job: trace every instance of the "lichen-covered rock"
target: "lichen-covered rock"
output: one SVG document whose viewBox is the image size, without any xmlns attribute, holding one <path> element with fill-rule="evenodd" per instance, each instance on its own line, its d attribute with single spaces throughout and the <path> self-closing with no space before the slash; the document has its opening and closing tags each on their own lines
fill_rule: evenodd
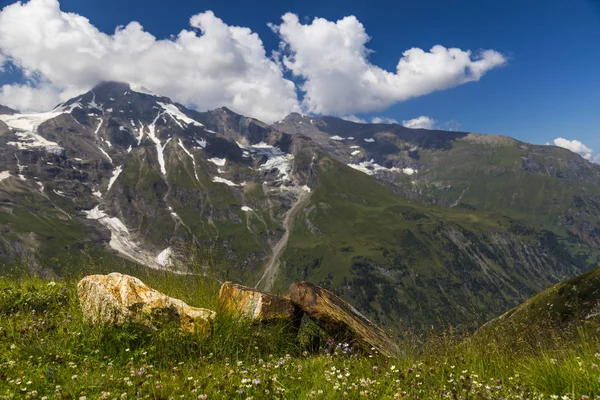
<svg viewBox="0 0 600 400">
<path fill-rule="evenodd" d="M 198 333 L 206 336 L 210 334 L 211 328 L 215 315 L 213 311 L 205 309 L 192 307 L 180 300 L 169 297 L 149 287 L 137 278 L 119 273 L 112 273 L 108 275 L 91 275 L 83 278 L 78 284 L 77 290 L 84 317 L 93 325 L 102 324 L 120 325 L 126 323 L 139 324 L 151 328 L 155 328 L 165 323 L 174 321 L 179 323 L 183 330 Z"/>
<path fill-rule="evenodd" d="M 221 287 L 219 294 L 218 307 L 219 314 L 231 315 L 259 322 L 282 321 L 288 320 L 292 323 L 298 319 L 296 308 L 290 300 L 284 297 L 262 292 L 258 290 L 229 282 L 225 282 Z"/>
<path fill-rule="evenodd" d="M 399 353 L 399 347 L 382 329 L 365 317 L 351 305 L 327 290 L 314 285 L 308 282 L 299 282 L 291 285 L 289 290 L 291 300 L 311 318 L 324 330 L 337 339 L 358 343 L 368 350 L 373 348 L 383 355 L 389 357 L 397 357 Z"/>
</svg>

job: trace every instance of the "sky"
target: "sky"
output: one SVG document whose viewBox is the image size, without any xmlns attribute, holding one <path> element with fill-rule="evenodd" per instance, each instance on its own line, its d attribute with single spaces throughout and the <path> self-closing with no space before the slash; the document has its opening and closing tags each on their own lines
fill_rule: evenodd
<svg viewBox="0 0 600 400">
<path fill-rule="evenodd" d="M 271 123 L 294 111 L 314 115 L 334 115 L 363 122 L 397 122 L 406 126 L 500 134 L 537 144 L 553 144 L 570 149 L 597 163 L 600 158 L 600 0 L 508 0 L 336 1 L 248 1 L 68 0 L 32 0 L 20 3 L 0 0 L 0 103 L 27 112 L 46 110 L 107 80 L 119 80 L 163 94 L 199 111 L 224 106 Z"/>
</svg>

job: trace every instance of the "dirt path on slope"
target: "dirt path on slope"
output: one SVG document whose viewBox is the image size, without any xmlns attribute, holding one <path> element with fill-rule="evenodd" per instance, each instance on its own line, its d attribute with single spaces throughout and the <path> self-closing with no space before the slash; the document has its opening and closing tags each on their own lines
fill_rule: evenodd
<svg viewBox="0 0 600 400">
<path fill-rule="evenodd" d="M 266 292 L 270 291 L 275 281 L 280 265 L 280 258 L 286 248 L 293 225 L 294 220 L 298 213 L 310 202 L 311 193 L 303 190 L 302 189 L 297 200 L 288 211 L 284 217 L 283 226 L 285 230 L 284 234 L 272 249 L 272 255 L 268 263 L 262 276 L 256 284 L 255 287 Z"/>
</svg>

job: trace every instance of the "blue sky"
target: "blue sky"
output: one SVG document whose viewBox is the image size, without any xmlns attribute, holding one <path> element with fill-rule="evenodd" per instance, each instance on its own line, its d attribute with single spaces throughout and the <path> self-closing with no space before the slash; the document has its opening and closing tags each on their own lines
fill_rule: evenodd
<svg viewBox="0 0 600 400">
<path fill-rule="evenodd" d="M 368 61 L 376 67 L 393 72 L 403 52 L 414 47 L 428 51 L 434 44 L 477 52 L 482 49 L 492 49 L 504 56 L 507 61 L 503 66 L 491 68 L 478 81 L 460 84 L 402 101 L 392 101 L 372 112 L 361 112 L 365 107 L 351 113 L 363 119 L 381 116 L 401 121 L 425 115 L 437 121 L 437 126 L 476 132 L 503 134 L 534 143 L 550 142 L 559 137 L 583 142 L 586 146 L 600 153 L 600 2 L 587 0 L 557 1 L 426 1 L 414 2 L 342 1 L 255 1 L 250 4 L 245 1 L 179 1 L 167 2 L 148 0 L 60 0 L 61 11 L 75 13 L 85 17 L 99 30 L 110 35 L 114 33 L 116 26 L 138 21 L 146 31 L 161 40 L 177 34 L 183 29 L 189 29 L 189 19 L 193 15 L 210 10 L 227 25 L 247 27 L 259 36 L 268 56 L 278 48 L 281 38 L 266 23 L 281 24 L 281 16 L 289 12 L 296 14 L 301 24 L 309 25 L 316 16 L 334 23 L 347 16 L 355 16 L 370 37 Z M 21 74 L 13 67 L 0 74 L 0 84 L 24 83 Z M 285 69 L 284 77 L 297 83 L 303 80 Z M 14 2 L 0 0 L 0 8 Z"/>
</svg>

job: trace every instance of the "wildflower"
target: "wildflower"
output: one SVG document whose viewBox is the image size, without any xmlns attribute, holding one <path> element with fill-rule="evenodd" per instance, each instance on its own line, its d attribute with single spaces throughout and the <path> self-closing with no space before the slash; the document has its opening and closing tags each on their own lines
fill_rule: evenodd
<svg viewBox="0 0 600 400">
<path fill-rule="evenodd" d="M 10 347 L 11 350 L 14 350 L 16 347 L 15 343 L 14 345 L 13 343 Z"/>
<path fill-rule="evenodd" d="M 56 285 L 56 282 L 54 281 L 52 281 L 48 283 L 47 286 L 51 286 L 51 287 Z"/>
<path fill-rule="evenodd" d="M 200 394 L 198 397 L 199 400 L 205 400 L 209 397 L 205 394 Z"/>
<path fill-rule="evenodd" d="M 74 375 L 70 378 L 73 380 L 77 380 L 78 376 L 79 375 Z"/>
</svg>

